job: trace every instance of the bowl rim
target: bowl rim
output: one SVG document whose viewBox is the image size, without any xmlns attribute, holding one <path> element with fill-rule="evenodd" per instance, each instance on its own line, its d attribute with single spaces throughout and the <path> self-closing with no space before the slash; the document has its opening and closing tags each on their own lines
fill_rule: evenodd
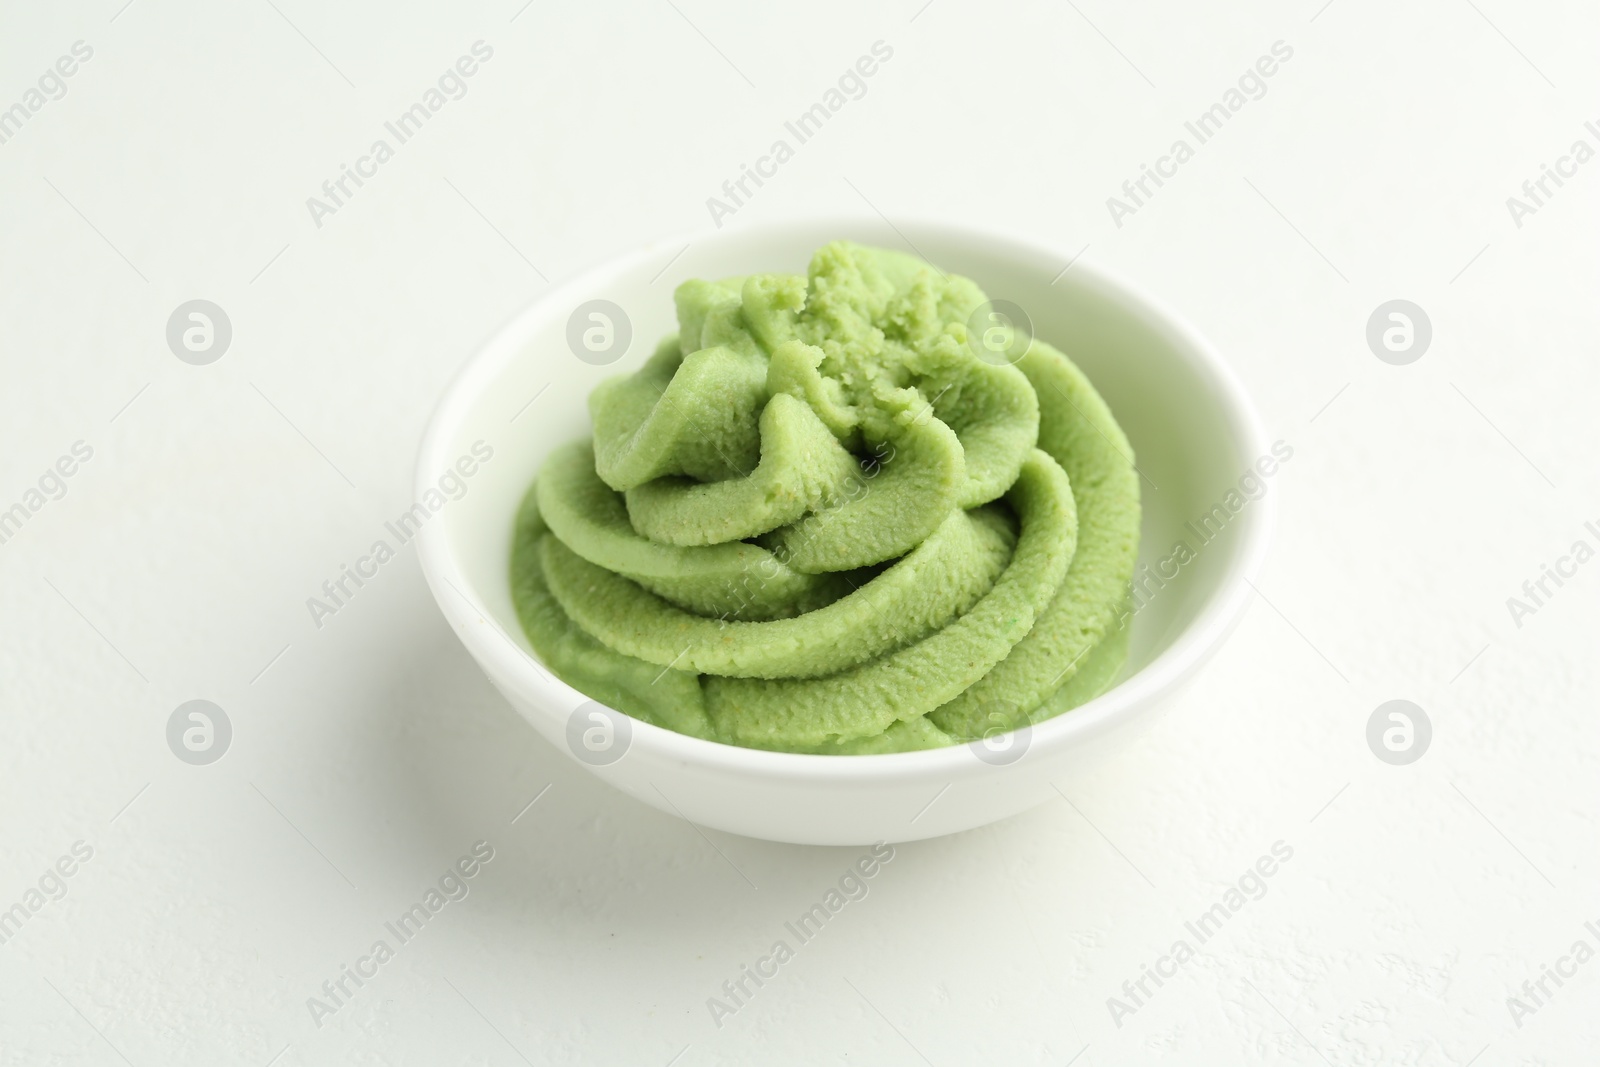
<svg viewBox="0 0 1600 1067">
<path fill-rule="evenodd" d="M 1276 502 L 1270 493 L 1239 514 L 1239 545 L 1200 611 L 1152 661 L 1093 700 L 1030 727 L 1029 747 L 1018 761 L 996 766 L 974 758 L 966 743 L 909 752 L 855 755 L 793 753 L 750 748 L 689 736 L 630 717 L 631 746 L 686 767 L 797 783 L 961 779 L 1033 764 L 1130 722 L 1187 679 L 1218 649 L 1245 612 L 1264 563 L 1276 523 Z M 637 268 L 669 248 L 700 247 L 725 239 L 889 228 L 910 245 L 902 230 L 988 245 L 1008 258 L 1031 265 L 1065 263 L 1101 296 L 1167 331 L 1200 376 L 1207 378 L 1241 447 L 1259 457 L 1267 452 L 1266 437 L 1256 408 L 1233 368 L 1185 317 L 1154 295 L 1115 272 L 1037 238 L 995 228 L 909 215 L 893 223 L 879 215 L 836 214 L 800 216 L 725 230 L 705 227 L 657 239 L 589 266 L 519 307 L 480 341 L 449 382 L 428 421 L 418 448 L 414 484 L 418 495 L 431 485 L 458 426 L 505 364 L 519 355 L 521 337 L 550 304 L 565 303 Z M 549 698 L 534 701 L 548 707 L 590 700 L 503 634 L 456 560 L 444 523 L 428 523 L 418 532 L 418 559 L 437 604 L 471 655 L 493 665 L 490 675 L 521 679 L 520 689 Z"/>
</svg>

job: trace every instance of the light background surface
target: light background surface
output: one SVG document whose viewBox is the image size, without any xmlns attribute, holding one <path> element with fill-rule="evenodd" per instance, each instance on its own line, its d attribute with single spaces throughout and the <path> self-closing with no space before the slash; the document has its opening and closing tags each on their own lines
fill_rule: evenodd
<svg viewBox="0 0 1600 1067">
<path fill-rule="evenodd" d="M 1588 163 L 1519 228 L 1505 201 L 1580 138 L 1600 146 L 1599 15 L 1591 4 L 1464 0 L 1175 3 L 733 5 L 706 2 L 405 4 L 96 2 L 0 5 L 0 108 L 14 103 L 79 39 L 94 55 L 0 150 L 0 509 L 12 505 L 79 439 L 94 456 L 0 551 L 0 909 L 13 905 L 80 839 L 95 853 L 0 950 L 0 1064 L 1150 1064 L 1573 1065 L 1592 1056 L 1600 962 L 1589 961 L 1518 1027 L 1505 1002 L 1600 921 L 1594 661 L 1599 560 L 1516 626 L 1505 601 L 1600 523 L 1595 343 L 1600 269 L 1600 160 Z M 439 391 L 490 328 L 559 279 L 644 241 L 709 224 L 705 202 L 880 39 L 894 57 L 727 225 L 844 210 L 941 217 L 1033 236 L 1120 272 L 1178 307 L 1227 354 L 1294 457 L 1271 483 L 1281 525 L 1260 598 L 1181 707 L 1120 761 L 1060 787 L 1065 798 L 997 826 L 897 849 L 892 863 L 736 1015 L 716 1027 L 705 1003 L 833 884 L 861 850 L 779 846 L 698 829 L 614 794 L 538 739 L 493 691 L 438 615 L 409 547 L 319 630 L 304 603 L 409 505 L 414 446 Z M 305 1005 L 480 838 L 496 852 L 470 887 L 320 1028 Z M 315 226 L 304 204 L 480 38 L 494 58 L 335 215 Z M 1116 226 L 1105 203 L 1280 39 L 1294 56 L 1145 206 Z M 1294 858 L 1147 1003 L 1116 1026 L 1106 1004 L 1280 839 Z M 220 763 L 189 767 L 166 747 L 168 715 L 194 697 L 225 708 L 235 737 Z M 1426 708 L 1435 736 L 1421 761 L 1392 768 L 1366 747 L 1368 715 L 1394 697 Z M 1394 297 L 1422 305 L 1435 335 L 1419 362 L 1391 367 L 1366 347 L 1367 316 Z M 180 363 L 163 336 L 174 307 L 200 297 L 226 309 L 234 340 L 213 365 Z"/>
</svg>

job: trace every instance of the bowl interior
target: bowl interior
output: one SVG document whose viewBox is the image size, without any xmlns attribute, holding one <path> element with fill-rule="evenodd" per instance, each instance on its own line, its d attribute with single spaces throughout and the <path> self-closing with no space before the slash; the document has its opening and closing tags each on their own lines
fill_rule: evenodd
<svg viewBox="0 0 1600 1067">
<path fill-rule="evenodd" d="M 458 458 L 488 445 L 494 456 L 466 480 L 467 490 L 430 519 L 424 535 L 437 543 L 455 594 L 465 598 L 504 638 L 532 657 L 516 617 L 507 580 L 514 512 L 548 453 L 558 444 L 591 433 L 586 398 L 598 381 L 638 368 L 662 336 L 676 329 L 671 292 L 683 280 L 780 270 L 803 273 L 814 249 L 838 237 L 917 252 L 944 270 L 972 277 L 994 300 L 1010 300 L 1029 313 L 1035 333 L 1077 362 L 1105 398 L 1134 446 L 1141 479 L 1143 526 L 1132 645 L 1124 678 L 1155 661 L 1199 616 L 1246 552 L 1258 482 L 1243 478 L 1263 446 L 1237 391 L 1201 353 L 1199 342 L 1168 314 L 1084 264 L 1065 268 L 1068 258 L 1030 245 L 935 224 L 889 226 L 860 220 L 799 224 L 661 243 L 620 259 L 551 292 L 499 329 L 452 387 L 425 440 L 417 485 L 419 496 Z M 568 321 L 579 304 L 600 297 L 623 308 L 633 332 L 629 347 L 613 364 L 597 367 L 577 358 L 567 344 Z"/>
</svg>

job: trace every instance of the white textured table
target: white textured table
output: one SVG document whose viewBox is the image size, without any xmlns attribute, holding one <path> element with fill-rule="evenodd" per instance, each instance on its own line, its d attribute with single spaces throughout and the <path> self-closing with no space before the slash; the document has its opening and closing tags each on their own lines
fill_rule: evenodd
<svg viewBox="0 0 1600 1067">
<path fill-rule="evenodd" d="M 1594 9 L 1550 3 L 1112 5 L 821 4 L 805 13 L 685 0 L 630 4 L 618 16 L 511 0 L 453 13 L 289 1 L 7 4 L 0 28 L 0 360 L 0 510 L 16 506 L 0 550 L 0 835 L 0 1064 L 1067 1064 L 1575 1064 L 1593 1059 L 1600 941 L 1594 652 L 1600 565 L 1572 545 L 1600 548 L 1596 343 L 1600 281 L 1600 114 Z M 613 794 L 538 740 L 491 689 L 444 625 L 405 546 L 319 627 L 305 605 L 409 505 L 413 447 L 439 389 L 489 328 L 555 280 L 633 244 L 711 222 L 707 205 L 880 40 L 893 56 L 722 223 L 728 226 L 831 210 L 943 216 L 1038 235 L 1143 282 L 1191 317 L 1233 360 L 1294 457 L 1272 482 L 1282 524 L 1259 599 L 1184 705 L 1120 762 L 1061 786 L 1065 799 L 993 828 L 897 849 L 858 899 L 803 943 L 785 927 L 827 893 L 860 851 L 784 847 L 704 832 Z M 1368 749 L 1367 719 L 1387 699 L 1414 700 L 1433 725 L 1423 758 L 1391 767 Z M 1424 308 L 1433 338 L 1420 360 L 1390 366 L 1367 347 L 1367 318 L 1392 298 Z M 168 748 L 168 717 L 195 698 L 224 708 L 233 736 L 220 762 L 190 766 Z M 203 366 L 174 357 L 167 319 L 188 300 L 213 301 L 232 324 L 226 352 Z M 388 928 L 479 843 L 480 860 L 404 941 Z M 402 141 L 387 130 L 465 55 L 471 68 Z M 794 950 L 770 979 L 727 992 L 782 939 Z M 1546 563 L 1571 574 L 1527 600 Z M 1270 78 L 1238 80 L 1279 43 Z M 1191 929 L 1219 901 L 1228 919 Z"/>
</svg>

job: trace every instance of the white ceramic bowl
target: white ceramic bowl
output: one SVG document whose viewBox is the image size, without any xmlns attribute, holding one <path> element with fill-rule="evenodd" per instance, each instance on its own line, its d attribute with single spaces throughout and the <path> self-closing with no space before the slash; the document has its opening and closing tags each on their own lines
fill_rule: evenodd
<svg viewBox="0 0 1600 1067">
<path fill-rule="evenodd" d="M 700 740 L 633 720 L 622 756 L 592 772 L 636 799 L 701 825 L 777 841 L 836 845 L 919 839 L 975 828 L 1054 798 L 1053 784 L 1104 758 L 1178 698 L 1180 687 L 1223 641 L 1248 602 L 1271 527 L 1272 494 L 1240 508 L 1205 544 L 1188 524 L 1211 511 L 1269 449 L 1248 398 L 1222 358 L 1180 318 L 1148 296 L 1088 265 L 1055 248 L 948 224 L 825 219 L 688 236 L 652 244 L 553 289 L 499 328 L 450 385 L 425 434 L 416 471 L 418 499 L 481 440 L 494 454 L 466 480 L 467 490 L 427 521 L 418 540 L 422 569 L 445 615 L 500 692 L 556 748 L 569 753 L 569 720 L 587 697 L 552 676 L 535 657 L 517 622 L 507 578 L 514 512 L 548 453 L 559 444 L 591 433 L 585 397 L 602 378 L 637 368 L 674 324 L 672 291 L 682 280 L 780 270 L 803 273 L 812 251 L 830 239 L 842 238 L 915 252 L 1027 310 L 1037 334 L 1076 360 L 1107 401 L 1136 449 L 1144 509 L 1140 563 L 1177 575 L 1150 590 L 1135 617 L 1130 656 L 1118 685 L 1086 705 L 1035 726 L 1006 753 L 960 745 L 940 750 L 869 756 L 816 756 L 758 751 Z M 632 341 L 615 363 L 598 367 L 575 357 L 567 342 L 569 319 L 581 303 L 598 298 L 615 302 L 631 320 Z M 1169 561 L 1177 541 L 1188 542 L 1195 557 L 1179 566 Z"/>
</svg>

